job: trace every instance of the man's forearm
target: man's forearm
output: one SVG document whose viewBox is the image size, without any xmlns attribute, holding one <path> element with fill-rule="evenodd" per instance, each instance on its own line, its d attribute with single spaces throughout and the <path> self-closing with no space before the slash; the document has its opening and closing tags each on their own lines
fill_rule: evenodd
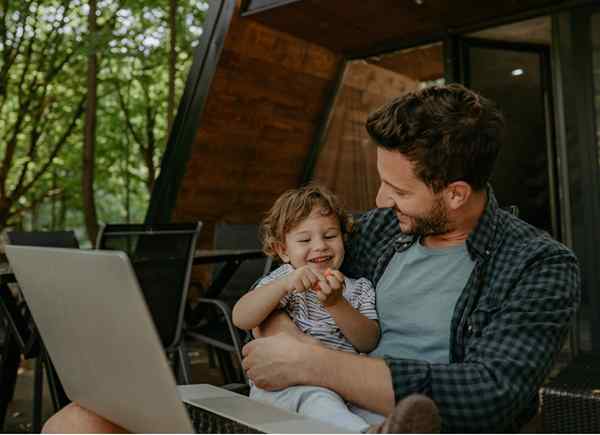
<svg viewBox="0 0 600 435">
<path fill-rule="evenodd" d="M 308 347 L 299 344 L 304 350 L 302 368 L 301 383 L 309 385 L 319 385 L 335 391 L 347 400 L 367 409 L 386 415 L 392 411 L 394 406 L 394 395 L 391 376 L 388 366 L 382 359 L 360 356 L 346 352 L 332 350 L 323 346 L 317 345 L 318 341 L 302 333 L 291 320 L 286 313 L 279 311 L 273 313 L 257 328 L 253 332 L 256 337 L 269 337 L 282 333 L 291 335 L 312 346 Z"/>
<path fill-rule="evenodd" d="M 332 350 L 321 346 L 312 348 L 310 352 L 306 352 L 307 357 L 304 368 L 305 383 L 311 385 L 318 385 L 335 391 L 347 400 L 362 407 L 387 416 L 393 410 L 395 402 L 391 376 L 388 366 L 382 359 L 356 355 L 351 353 Z"/>
</svg>

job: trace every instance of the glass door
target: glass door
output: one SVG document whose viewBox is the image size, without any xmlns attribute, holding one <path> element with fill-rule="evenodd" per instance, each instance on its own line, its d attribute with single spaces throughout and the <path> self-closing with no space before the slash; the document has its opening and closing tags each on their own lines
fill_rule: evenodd
<svg viewBox="0 0 600 435">
<path fill-rule="evenodd" d="M 561 239 L 558 207 L 554 148 L 549 73 L 549 48 L 544 45 L 466 38 L 461 41 L 462 80 L 466 86 L 495 101 L 503 111 L 507 122 L 507 135 L 493 174 L 491 183 L 501 206 L 517 205 L 521 218 L 535 226 L 546 231 L 557 239 Z"/>
</svg>

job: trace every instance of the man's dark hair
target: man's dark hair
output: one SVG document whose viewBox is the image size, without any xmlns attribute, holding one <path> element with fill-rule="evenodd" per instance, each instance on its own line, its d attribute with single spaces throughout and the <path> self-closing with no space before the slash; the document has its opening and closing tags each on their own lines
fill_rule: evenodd
<svg viewBox="0 0 600 435">
<path fill-rule="evenodd" d="M 414 164 L 416 175 L 436 192 L 441 190 L 454 181 L 465 181 L 475 190 L 481 190 L 485 187 L 491 175 L 494 163 L 502 142 L 504 127 L 504 116 L 493 102 L 458 84 L 443 86 L 433 86 L 404 95 L 379 108 L 368 117 L 366 124 L 367 131 L 377 145 L 391 151 L 398 151 Z"/>
</svg>

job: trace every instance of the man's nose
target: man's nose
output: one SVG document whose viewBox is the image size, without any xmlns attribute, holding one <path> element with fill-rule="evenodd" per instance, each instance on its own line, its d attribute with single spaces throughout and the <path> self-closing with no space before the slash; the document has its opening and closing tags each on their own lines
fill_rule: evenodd
<svg viewBox="0 0 600 435">
<path fill-rule="evenodd" d="M 381 208 L 385 208 L 392 207 L 394 206 L 393 202 L 387 193 L 387 190 L 383 184 L 381 184 L 378 191 L 376 198 L 376 203 L 377 207 Z"/>
</svg>

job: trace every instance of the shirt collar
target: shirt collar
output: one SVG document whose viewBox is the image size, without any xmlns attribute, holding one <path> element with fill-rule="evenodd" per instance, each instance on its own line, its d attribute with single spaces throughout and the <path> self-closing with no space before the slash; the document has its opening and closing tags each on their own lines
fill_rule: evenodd
<svg viewBox="0 0 600 435">
<path fill-rule="evenodd" d="M 490 256 L 496 246 L 497 234 L 499 215 L 498 211 L 499 207 L 497 200 L 493 192 L 492 187 L 488 184 L 486 189 L 487 197 L 487 203 L 483 213 L 479 220 L 477 225 L 468 238 L 466 242 L 469 253 L 473 260 L 478 258 L 482 259 Z"/>
</svg>

